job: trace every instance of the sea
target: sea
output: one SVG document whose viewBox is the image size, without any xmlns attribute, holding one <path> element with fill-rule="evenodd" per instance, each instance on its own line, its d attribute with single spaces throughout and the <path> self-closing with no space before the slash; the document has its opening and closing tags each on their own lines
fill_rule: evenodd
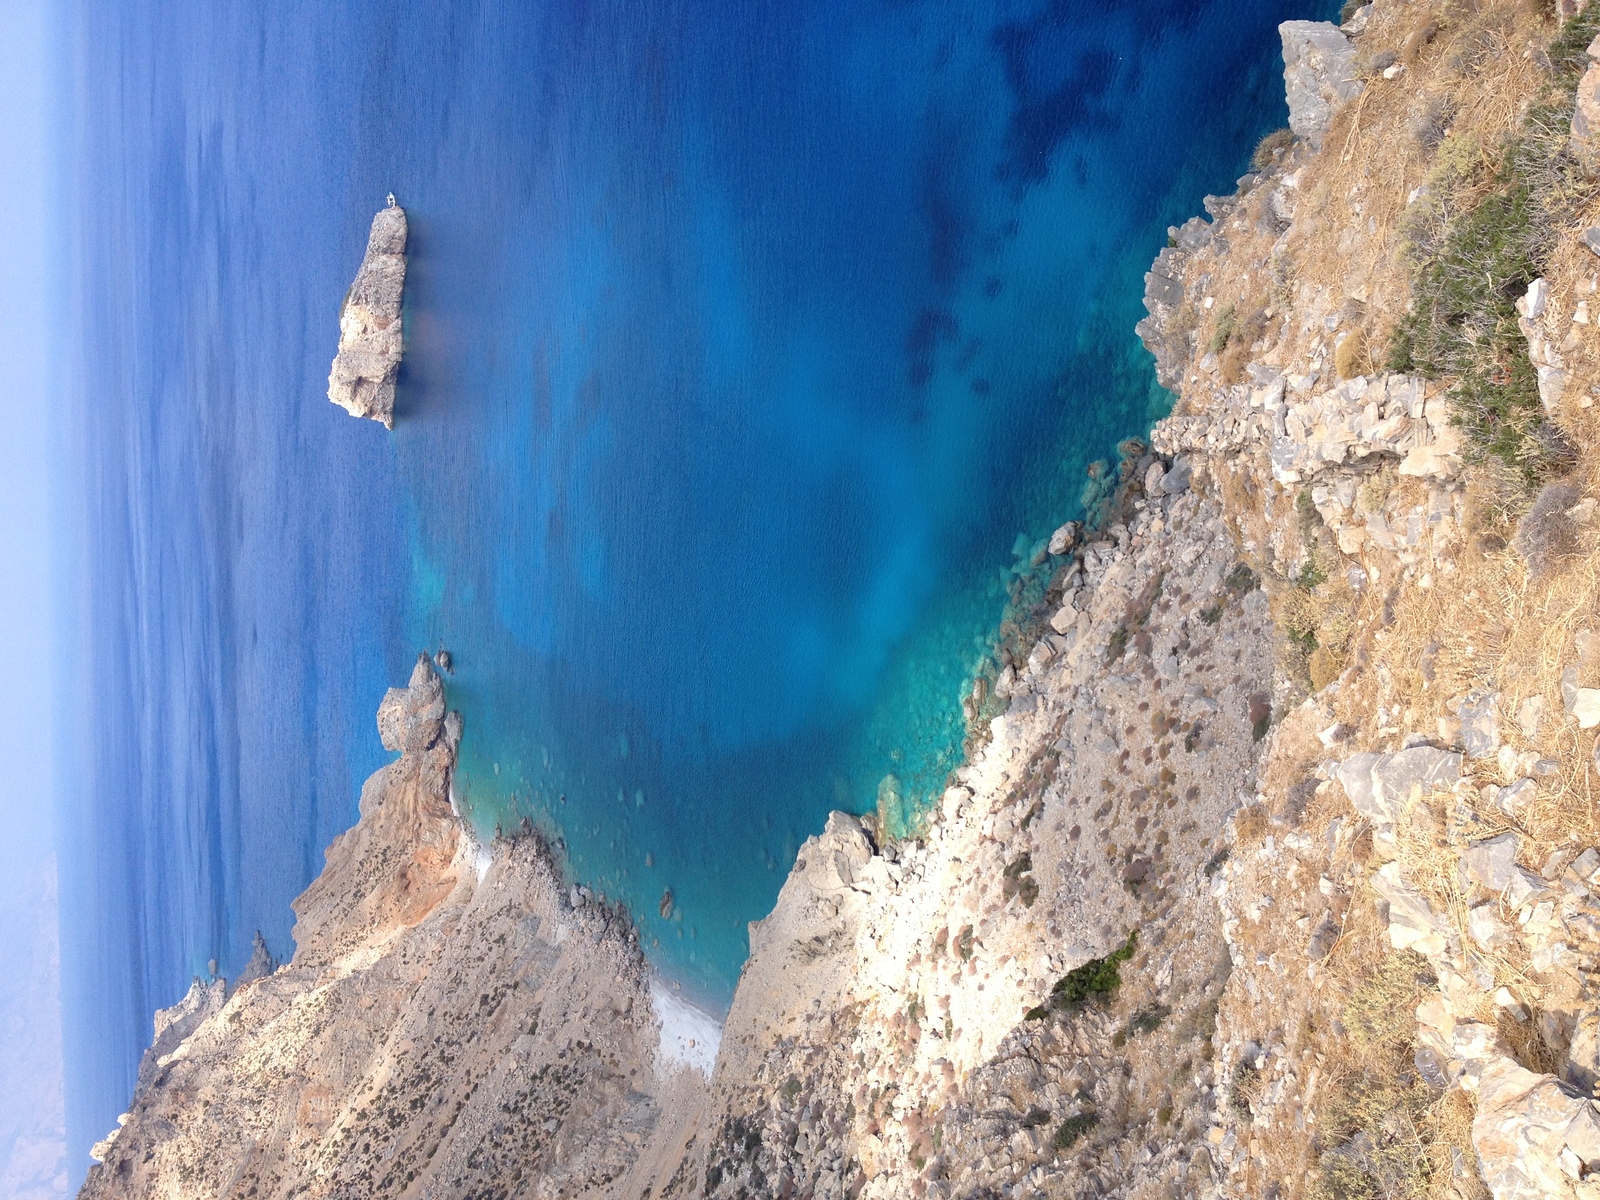
<svg viewBox="0 0 1600 1200">
<path fill-rule="evenodd" d="M 361 781 L 385 761 L 373 714 L 422 650 L 451 652 L 448 698 L 466 719 L 457 798 L 483 835 L 529 820 L 561 844 L 573 880 L 630 906 L 656 969 L 713 1014 L 726 1008 L 747 950 L 747 924 L 767 913 L 800 845 L 839 807 L 912 826 L 962 756 L 962 694 L 992 662 L 998 626 L 1050 531 L 1082 513 L 1089 471 L 1171 405 L 1134 333 L 1148 263 L 1208 192 L 1231 192 L 1258 138 L 1285 123 L 1278 22 L 1332 16 L 1337 4 L 1304 0 L 297 0 L 81 0 L 63 6 L 64 148 L 61 415 L 66 461 L 60 893 L 68 1130 L 75 1172 L 127 1104 L 154 1008 L 176 1002 L 196 975 L 237 972 L 258 929 L 280 959 L 292 954 L 290 901 L 320 870 L 326 845 L 354 821 Z M 351 418 L 324 398 L 340 303 L 360 260 L 370 219 L 392 192 L 411 219 L 403 363 L 394 430 Z"/>
</svg>

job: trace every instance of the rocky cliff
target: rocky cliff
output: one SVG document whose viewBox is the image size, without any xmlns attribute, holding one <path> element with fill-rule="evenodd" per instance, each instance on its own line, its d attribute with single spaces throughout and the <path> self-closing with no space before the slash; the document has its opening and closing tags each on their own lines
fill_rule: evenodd
<svg viewBox="0 0 1600 1200">
<path fill-rule="evenodd" d="M 339 320 L 340 339 L 329 377 L 328 398 L 354 416 L 372 418 L 392 429 L 396 380 L 403 353 L 402 300 L 406 268 L 407 219 L 404 209 L 394 204 L 391 196 L 389 205 L 374 216 L 363 261 L 341 308 Z"/>
<path fill-rule="evenodd" d="M 892 842 L 873 819 L 836 814 L 802 849 L 771 915 L 759 923 L 709 1079 L 675 1053 L 626 916 L 562 883 L 531 834 L 478 848 L 450 813 L 448 785 L 459 730 L 426 663 L 379 713 L 396 761 L 368 781 L 359 820 L 300 902 L 295 959 L 246 985 L 199 984 L 181 1012 L 164 1016 L 129 1116 L 85 1188 L 90 1195 L 999 1197 L 1522 1198 L 1600 1196 L 1599 833 L 1593 799 L 1600 772 L 1600 585 L 1595 472 L 1600 196 L 1590 169 L 1600 10 L 1552 12 L 1513 0 L 1382 0 L 1333 25 L 1284 26 L 1291 129 L 1266 140 L 1236 191 L 1172 234 L 1148 279 L 1144 339 L 1177 403 L 1147 443 L 1129 442 L 1096 529 L 1067 526 L 1017 569 L 1049 579 L 969 698 L 970 754 L 918 836 Z"/>
</svg>

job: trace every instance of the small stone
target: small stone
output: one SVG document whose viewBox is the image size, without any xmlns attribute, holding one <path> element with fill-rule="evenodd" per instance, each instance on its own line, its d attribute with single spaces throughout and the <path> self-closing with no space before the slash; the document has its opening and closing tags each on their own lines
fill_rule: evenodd
<svg viewBox="0 0 1600 1200">
<path fill-rule="evenodd" d="M 1506 904 L 1512 910 L 1520 910 L 1533 901 L 1547 893 L 1543 880 L 1525 869 L 1518 867 L 1513 872 L 1510 880 L 1504 891 Z"/>
<path fill-rule="evenodd" d="M 1581 237 L 1583 244 L 1596 255 L 1600 255 L 1600 225 L 1585 230 Z"/>
<path fill-rule="evenodd" d="M 1519 818 L 1538 797 L 1538 786 L 1532 778 L 1523 778 L 1510 785 L 1499 789 L 1496 799 L 1496 806 L 1508 816 Z"/>
<path fill-rule="evenodd" d="M 1550 290 L 1548 282 L 1543 277 L 1533 280 L 1523 298 L 1516 303 L 1517 312 L 1523 317 L 1529 320 L 1538 320 L 1546 310 Z"/>
<path fill-rule="evenodd" d="M 1600 853 L 1593 848 L 1587 848 L 1572 862 L 1571 869 L 1583 880 L 1590 881 L 1600 867 Z"/>
<path fill-rule="evenodd" d="M 1546 709 L 1545 699 L 1541 696 L 1530 696 L 1523 701 L 1517 712 L 1517 722 L 1525 737 L 1531 740 L 1538 737 L 1541 722 Z"/>
<path fill-rule="evenodd" d="M 1471 843 L 1460 863 L 1462 873 L 1469 879 L 1493 893 L 1499 893 L 1507 887 L 1516 867 L 1517 835 L 1509 832 L 1493 838 Z"/>
<path fill-rule="evenodd" d="M 1528 1010 L 1518 1002 L 1508 988 L 1503 986 L 1496 989 L 1493 995 L 1494 1003 L 1519 1023 L 1527 1021 L 1529 1015 Z"/>
<path fill-rule="evenodd" d="M 1424 897 L 1402 879 L 1398 863 L 1390 862 L 1380 869 L 1372 878 L 1373 889 L 1389 903 L 1389 933 L 1391 944 L 1397 949 L 1412 949 L 1424 955 L 1435 955 L 1443 952 L 1447 944 L 1439 920 Z"/>
<path fill-rule="evenodd" d="M 1600 726 L 1600 688 L 1578 688 L 1571 709 L 1571 714 L 1578 722 L 1580 729 L 1587 730 Z"/>
<path fill-rule="evenodd" d="M 1498 750 L 1500 745 L 1498 721 L 1499 693 L 1474 690 L 1460 704 L 1456 710 L 1461 722 L 1460 738 L 1465 753 L 1472 758 L 1492 757 Z"/>
<path fill-rule="evenodd" d="M 1469 910 L 1468 919 L 1468 933 L 1472 940 L 1484 950 L 1494 950 L 1509 938 L 1510 928 L 1498 917 L 1497 904 L 1492 902 L 1479 905 Z"/>
</svg>

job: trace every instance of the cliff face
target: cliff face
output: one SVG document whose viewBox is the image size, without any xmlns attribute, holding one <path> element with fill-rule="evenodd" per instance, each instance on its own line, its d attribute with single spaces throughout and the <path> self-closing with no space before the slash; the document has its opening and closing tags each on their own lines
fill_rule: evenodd
<svg viewBox="0 0 1600 1200">
<path fill-rule="evenodd" d="M 374 217 L 365 254 L 341 310 L 339 346 L 329 375 L 328 398 L 356 417 L 372 418 L 392 429 L 396 379 L 404 348 L 401 312 L 406 265 L 405 253 L 408 231 L 405 210 L 392 203 Z"/>
<path fill-rule="evenodd" d="M 677 1109 L 692 1103 L 695 1076 L 659 1079 L 654 1069 L 658 1028 L 642 960 L 626 918 L 597 904 L 572 905 L 548 851 L 532 836 L 477 846 L 452 815 L 448 787 L 461 725 L 444 707 L 440 681 L 423 657 L 408 688 L 391 690 L 379 715 L 384 739 L 401 757 L 366 782 L 358 824 L 329 847 L 326 870 L 297 902 L 296 953 L 291 963 L 227 992 L 224 983 L 196 984 L 185 1004 L 158 1017 L 158 1035 L 124 1126 L 105 1144 L 83 1190 L 84 1196 L 551 1196 L 602 1191 L 630 1177 L 669 1097 Z"/>
<path fill-rule="evenodd" d="M 426 663 L 379 711 L 385 743 L 402 754 L 364 789 L 361 819 L 299 902 L 294 961 L 245 985 L 202 985 L 163 1019 L 128 1120 L 85 1187 L 92 1196 L 1069 1196 L 1580 1198 L 1600 1194 L 1600 1030 L 1600 835 L 1592 800 L 1600 770 L 1600 612 L 1594 467 L 1600 220 L 1583 98 L 1600 90 L 1585 53 L 1600 12 L 1547 14 L 1518 3 L 1384 2 L 1333 25 L 1284 26 L 1293 135 L 1270 138 L 1237 191 L 1173 234 L 1149 276 L 1143 336 L 1178 404 L 1121 465 L 1118 503 L 1098 533 L 1062 528 L 1037 566 L 1052 579 L 1027 638 L 1007 644 L 969 756 L 921 837 L 880 845 L 873 823 L 837 813 L 802 849 L 772 914 L 759 923 L 709 1081 L 662 1051 L 645 968 L 626 917 L 565 888 L 534 837 L 476 847 L 450 812 L 448 783 L 460 732 Z"/>
</svg>

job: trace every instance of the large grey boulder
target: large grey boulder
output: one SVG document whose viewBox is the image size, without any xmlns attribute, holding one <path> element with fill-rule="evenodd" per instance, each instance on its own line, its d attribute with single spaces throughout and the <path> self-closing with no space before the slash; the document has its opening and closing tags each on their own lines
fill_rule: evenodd
<svg viewBox="0 0 1600 1200">
<path fill-rule="evenodd" d="M 407 219 L 404 209 L 392 204 L 374 216 L 365 255 L 340 313 L 340 344 L 329 375 L 328 398 L 355 416 L 371 418 L 392 429 L 396 379 L 403 352 L 401 306 L 406 268 Z"/>
<path fill-rule="evenodd" d="M 1336 26 L 1328 22 L 1288 21 L 1278 26 L 1282 41 L 1290 128 L 1315 149 L 1319 149 L 1336 112 L 1346 103 L 1360 95 L 1364 87 L 1356 73 L 1356 52 L 1348 37 Z"/>
</svg>

